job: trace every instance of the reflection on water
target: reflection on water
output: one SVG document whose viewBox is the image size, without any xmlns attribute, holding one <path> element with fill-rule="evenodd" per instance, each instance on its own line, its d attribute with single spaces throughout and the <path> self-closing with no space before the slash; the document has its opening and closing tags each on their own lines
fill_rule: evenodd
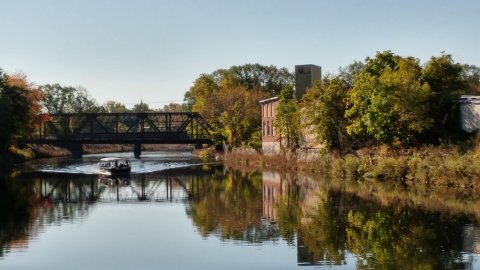
<svg viewBox="0 0 480 270">
<path fill-rule="evenodd" d="M 83 237 L 104 238 L 105 235 L 89 229 L 85 236 L 81 228 L 102 224 L 113 227 L 131 224 L 148 228 L 148 223 L 162 226 L 172 222 L 168 231 L 149 230 L 135 231 L 138 237 L 129 239 L 129 246 L 142 247 L 142 253 L 129 248 L 130 256 L 144 258 L 140 264 L 142 269 L 155 269 L 158 262 L 167 268 L 202 268 L 207 269 L 244 268 L 273 269 L 309 266 L 345 269 L 474 269 L 479 267 L 480 241 L 480 230 L 475 219 L 459 213 L 455 214 L 394 203 L 382 203 L 352 194 L 325 181 L 267 171 L 246 173 L 215 166 L 206 165 L 146 174 L 135 174 L 130 177 L 111 178 L 95 175 L 29 173 L 14 177 L 4 177 L 0 182 L 0 266 L 28 265 L 28 259 L 38 258 L 39 254 L 54 256 L 58 250 L 38 251 L 36 246 L 48 246 L 48 241 L 56 241 L 51 234 L 64 232 L 78 233 Z M 208 255 L 188 259 L 183 256 L 187 246 L 193 246 Z M 172 213 L 177 208 L 156 207 L 163 205 L 181 206 L 184 210 L 184 219 Z M 108 268 L 112 262 L 104 262 L 99 254 L 94 268 Z M 56 265 L 43 260 L 45 268 L 64 268 L 60 258 Z M 166 252 L 153 255 L 166 240 L 169 244 Z M 119 234 L 129 235 L 134 228 L 128 227 Z M 117 244 L 106 241 L 105 246 L 115 250 Z M 15 260 L 17 253 L 25 254 L 23 260 Z M 129 269 L 118 262 L 114 266 L 119 269 Z M 144 240 L 156 237 L 164 240 L 151 242 Z M 74 231 L 65 224 L 78 224 Z M 252 254 L 252 249 L 261 247 L 261 251 Z M 153 256 L 145 259 L 145 252 Z M 102 219 L 106 215 L 111 215 L 110 219 Z M 143 220 L 137 225 L 134 220 Z M 217 254 L 225 254 L 219 259 Z M 124 212 L 114 211 L 121 208 Z"/>
</svg>

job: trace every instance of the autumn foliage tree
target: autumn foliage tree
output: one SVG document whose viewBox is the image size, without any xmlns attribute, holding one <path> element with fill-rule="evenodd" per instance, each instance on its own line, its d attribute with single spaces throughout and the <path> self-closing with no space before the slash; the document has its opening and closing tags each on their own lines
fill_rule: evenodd
<svg viewBox="0 0 480 270">
<path fill-rule="evenodd" d="M 220 69 L 208 74 L 201 74 L 195 81 L 193 85 L 185 95 L 185 100 L 188 106 L 192 111 L 200 113 L 213 127 L 218 141 L 224 140 L 230 148 L 242 145 L 249 145 L 258 148 L 261 144 L 261 115 L 258 102 L 262 99 L 269 97 L 278 93 L 283 86 L 293 82 L 293 77 L 286 68 L 279 69 L 273 66 L 265 66 L 257 64 L 247 64 L 240 66 L 233 66 L 228 69 Z"/>
<path fill-rule="evenodd" d="M 214 129 L 217 135 L 221 135 L 229 146 L 237 146 L 250 143 L 256 132 L 259 132 L 259 126 L 261 126 L 261 116 L 258 107 L 258 101 L 266 97 L 265 93 L 258 89 L 249 91 L 241 86 L 229 88 L 222 88 L 208 96 L 206 101 L 209 106 L 206 106 L 203 115 L 209 122 Z"/>
<path fill-rule="evenodd" d="M 8 76 L 0 70 L 0 126 L 2 127 L 0 130 L 0 152 L 7 152 L 11 144 L 15 142 L 15 140 L 27 132 L 27 125 L 24 124 L 29 122 L 29 110 L 28 101 L 25 89 L 20 86 L 14 85 L 8 82 Z"/>
<path fill-rule="evenodd" d="M 32 82 L 29 82 L 27 76 L 23 73 L 14 73 L 16 74 L 7 75 L 6 78 L 7 85 L 11 87 L 15 87 L 19 89 L 23 89 L 25 96 L 27 100 L 28 108 L 28 126 L 24 127 L 26 128 L 25 132 L 30 133 L 34 131 L 39 126 L 41 122 L 48 120 L 48 116 L 42 113 L 41 103 L 44 101 L 45 96 L 42 90 Z"/>
</svg>

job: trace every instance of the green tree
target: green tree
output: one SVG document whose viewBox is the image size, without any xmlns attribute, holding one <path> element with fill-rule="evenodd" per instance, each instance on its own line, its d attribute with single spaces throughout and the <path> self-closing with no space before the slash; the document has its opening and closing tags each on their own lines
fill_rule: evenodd
<svg viewBox="0 0 480 270">
<path fill-rule="evenodd" d="M 243 85 L 247 89 L 253 89 L 258 88 L 269 93 L 273 95 L 278 95 L 284 86 L 293 84 L 294 78 L 292 74 L 285 68 L 278 68 L 272 65 L 268 66 L 261 65 L 257 63 L 258 64 L 248 64 L 237 66 L 233 66 L 229 69 L 235 76 L 238 80 L 239 84 Z"/>
<path fill-rule="evenodd" d="M 72 113 L 93 112 L 98 110 L 95 100 L 91 97 L 86 89 L 80 86 L 79 87 L 63 86 L 57 83 L 58 84 L 48 84 L 41 86 L 41 88 L 45 95 L 45 98 L 43 102 L 43 106 L 46 111 L 51 114 L 58 113 Z"/>
<path fill-rule="evenodd" d="M 127 110 L 124 104 L 111 100 L 106 102 L 103 105 L 103 109 L 105 112 L 112 113 L 120 113 L 127 112 Z"/>
<path fill-rule="evenodd" d="M 434 123 L 431 137 L 435 139 L 440 138 L 447 139 L 455 135 L 460 131 L 458 105 L 458 100 L 461 95 L 466 93 L 468 89 L 467 83 L 462 76 L 464 71 L 462 65 L 454 62 L 451 56 L 445 54 L 438 57 L 432 57 L 424 66 L 422 72 L 423 80 L 430 86 L 432 93 L 429 105 L 430 109 L 429 113 L 433 119 Z"/>
<path fill-rule="evenodd" d="M 466 82 L 467 86 L 467 90 L 466 94 L 475 95 L 480 95 L 480 67 L 473 65 L 469 65 L 467 64 L 462 66 L 462 79 Z"/>
<path fill-rule="evenodd" d="M 349 88 L 353 87 L 353 83 L 356 75 L 361 72 L 364 68 L 364 63 L 360 61 L 353 61 L 355 62 L 345 67 L 340 67 L 339 70 L 339 76 L 344 82 L 348 88 Z"/>
<path fill-rule="evenodd" d="M 185 103 L 170 103 L 166 105 L 159 111 L 166 112 L 185 112 L 189 111 L 188 105 Z"/>
<path fill-rule="evenodd" d="M 277 130 L 282 137 L 282 139 L 285 143 L 284 147 L 287 149 L 293 149 L 298 148 L 300 141 L 300 115 L 299 111 L 297 107 L 297 102 L 294 97 L 294 93 L 293 86 L 287 85 L 280 91 L 279 100 L 279 105 L 277 109 L 276 120 L 275 118 L 274 124 Z"/>
<path fill-rule="evenodd" d="M 302 117 L 305 121 L 306 127 L 312 127 L 317 139 L 321 142 L 332 148 L 338 149 L 342 149 L 348 145 L 348 135 L 346 131 L 345 110 L 345 100 L 348 89 L 345 83 L 341 76 L 326 76 L 321 83 L 308 90 L 302 100 L 301 107 Z"/>
<path fill-rule="evenodd" d="M 150 112 L 154 110 L 150 109 L 149 105 L 145 103 L 144 104 L 142 100 L 140 103 L 134 105 L 131 111 L 134 112 Z"/>
<path fill-rule="evenodd" d="M 359 135 L 365 138 L 375 138 L 378 142 L 393 145 L 408 145 L 419 142 L 419 135 L 432 127 L 432 120 L 429 116 L 428 103 L 431 94 L 429 85 L 421 80 L 421 69 L 418 59 L 400 57 L 388 52 L 378 53 L 376 57 L 372 59 L 367 58 L 365 69 L 356 76 L 352 90 L 348 94 L 347 110 L 345 114 L 349 121 L 347 132 L 352 135 Z"/>
<path fill-rule="evenodd" d="M 219 86 L 212 75 L 205 74 L 201 74 L 199 78 L 196 79 L 193 85 L 190 90 L 185 93 L 185 101 L 187 104 L 189 109 L 192 111 L 201 113 L 205 111 L 205 100 L 213 93 L 219 90 Z"/>
</svg>

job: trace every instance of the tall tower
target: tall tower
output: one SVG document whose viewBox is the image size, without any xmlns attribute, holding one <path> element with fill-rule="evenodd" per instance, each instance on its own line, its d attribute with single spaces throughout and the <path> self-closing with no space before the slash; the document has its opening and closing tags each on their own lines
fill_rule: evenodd
<svg viewBox="0 0 480 270">
<path fill-rule="evenodd" d="M 315 82 L 321 80 L 321 67 L 316 65 L 310 64 L 305 65 L 295 65 L 295 99 L 300 100 L 305 93 L 307 89 L 313 86 Z"/>
</svg>

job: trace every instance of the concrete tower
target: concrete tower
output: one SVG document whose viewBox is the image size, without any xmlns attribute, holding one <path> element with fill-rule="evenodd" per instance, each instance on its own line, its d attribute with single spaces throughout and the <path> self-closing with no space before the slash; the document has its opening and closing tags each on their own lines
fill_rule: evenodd
<svg viewBox="0 0 480 270">
<path fill-rule="evenodd" d="M 300 100 L 305 93 L 307 89 L 313 86 L 316 81 L 321 81 L 321 67 L 316 65 L 309 64 L 305 65 L 295 65 L 295 99 Z"/>
</svg>

